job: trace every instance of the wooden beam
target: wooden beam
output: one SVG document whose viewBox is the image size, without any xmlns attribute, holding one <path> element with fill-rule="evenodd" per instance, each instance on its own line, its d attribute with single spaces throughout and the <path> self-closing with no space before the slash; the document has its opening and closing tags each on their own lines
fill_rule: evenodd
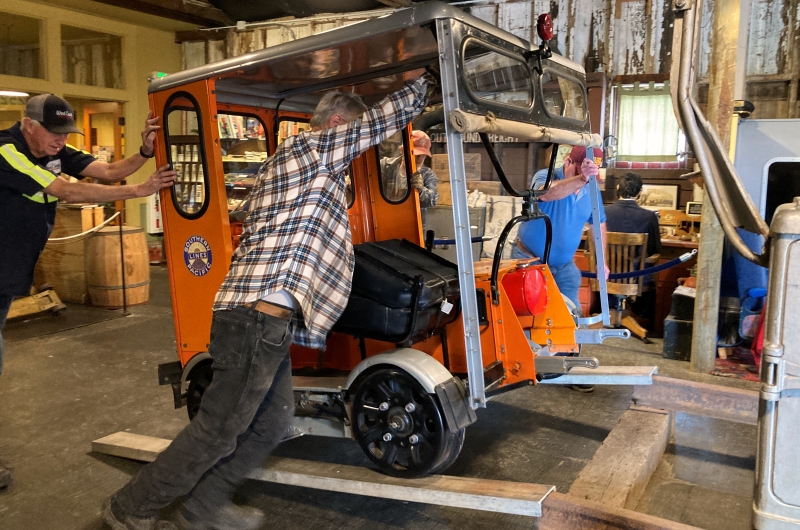
<svg viewBox="0 0 800 530">
<path fill-rule="evenodd" d="M 182 21 L 205 27 L 212 27 L 224 25 L 230 25 L 232 21 L 220 10 L 211 5 L 205 6 L 183 2 L 183 0 L 93 0 L 99 3 L 125 8 L 170 19 Z"/>
<path fill-rule="evenodd" d="M 759 392 L 658 376 L 654 375 L 652 385 L 644 386 L 635 386 L 632 398 L 636 405 L 687 413 L 742 423 L 756 425 L 758 420 Z"/>
<path fill-rule="evenodd" d="M 627 74 L 625 75 L 617 75 L 614 79 L 614 84 L 632 84 L 637 82 L 642 83 L 650 83 L 648 82 L 662 83 L 670 80 L 670 74 Z"/>
<path fill-rule="evenodd" d="M 380 3 L 385 5 L 389 7 L 408 7 L 412 5 L 412 0 L 376 0 Z"/>
<path fill-rule="evenodd" d="M 695 527 L 622 508 L 609 507 L 598 502 L 580 499 L 568 494 L 553 492 L 545 500 L 543 504 L 543 516 L 537 520 L 536 530 L 619 530 L 623 529 L 632 530 L 701 530 Z"/>
<path fill-rule="evenodd" d="M 597 502 L 555 492 L 551 486 L 494 480 L 434 476 L 411 480 L 393 478 L 364 468 L 282 458 L 270 458 L 266 468 L 257 469 L 250 477 L 257 480 L 385 498 L 525 515 L 541 516 L 536 523 L 538 530 L 618 530 L 627 528 L 633 530 L 700 530 L 694 527 L 626 509 L 606 506 Z M 150 462 L 170 444 L 168 440 L 124 432 L 118 432 L 92 442 L 92 450 L 101 453 Z M 544 499 L 538 512 L 532 509 L 539 497 Z"/>
<path fill-rule="evenodd" d="M 49 289 L 42 292 L 14 300 L 11 305 L 7 317 L 8 319 L 17 318 L 37 314 L 48 310 L 56 312 L 60 311 L 66 308 L 54 290 Z"/>
<path fill-rule="evenodd" d="M 747 27 L 751 3 L 738 0 L 717 0 L 714 4 L 711 55 L 709 64 L 710 74 L 707 110 L 707 119 L 718 134 L 722 147 L 734 151 L 730 144 L 734 101 L 744 97 L 747 41 L 748 37 Z M 717 351 L 719 302 L 724 236 L 723 230 L 706 191 L 702 212 L 701 230 L 702 236 L 697 259 L 697 288 L 692 331 L 691 370 L 708 374 L 714 367 Z"/>
<path fill-rule="evenodd" d="M 233 31 L 229 28 L 220 28 L 216 29 L 198 30 L 175 31 L 175 42 L 179 44 L 184 42 L 203 41 L 212 41 L 225 40 L 229 32 Z"/>
<path fill-rule="evenodd" d="M 666 411 L 652 412 L 637 410 L 629 410 L 624 412 L 617 424 L 611 431 L 588 465 L 583 469 L 570 488 L 569 494 L 584 499 L 600 502 L 606 507 L 634 509 L 640 499 L 666 448 L 670 436 L 671 414 Z"/>
<path fill-rule="evenodd" d="M 367 468 L 319 462 L 271 457 L 263 468 L 254 469 L 249 475 L 251 479 L 297 486 L 390 499 L 529 516 L 540 516 L 542 512 L 542 500 L 554 490 L 554 486 L 484 479 L 478 479 L 447 476 L 431 476 L 414 479 L 401 479 L 387 476 Z M 92 442 L 92 451 L 143 461 L 151 461 L 169 445 L 170 441 L 126 432 L 119 432 Z"/>
<path fill-rule="evenodd" d="M 540 516 L 535 526 L 540 530 L 700 530 L 693 527 L 625 509 L 605 506 L 599 503 L 555 492 L 553 487 L 502 481 L 441 476 L 432 476 L 413 480 L 392 478 L 364 468 L 290 459 L 270 458 L 266 467 L 255 471 L 250 477 L 255 479 L 376 497 L 518 514 Z M 92 451 L 144 461 L 152 461 L 171 441 L 124 432 L 119 432 L 92 442 Z M 543 498 L 538 513 L 534 508 L 537 498 Z"/>
</svg>

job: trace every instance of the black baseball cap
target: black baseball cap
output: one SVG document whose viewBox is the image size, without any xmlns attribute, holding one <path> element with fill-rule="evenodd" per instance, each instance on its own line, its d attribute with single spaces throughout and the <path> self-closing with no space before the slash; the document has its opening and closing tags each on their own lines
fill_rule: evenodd
<svg viewBox="0 0 800 530">
<path fill-rule="evenodd" d="M 37 121 L 50 132 L 56 134 L 78 133 L 83 134 L 81 130 L 76 127 L 74 119 L 74 110 L 68 102 L 57 96 L 50 94 L 42 94 L 29 99 L 26 105 L 25 116 Z"/>
</svg>

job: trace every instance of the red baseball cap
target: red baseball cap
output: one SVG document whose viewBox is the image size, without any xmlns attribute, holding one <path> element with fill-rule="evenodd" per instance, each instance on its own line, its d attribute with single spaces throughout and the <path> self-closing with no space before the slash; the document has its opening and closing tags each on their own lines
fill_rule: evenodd
<svg viewBox="0 0 800 530">
<path fill-rule="evenodd" d="M 413 131 L 412 134 L 413 147 L 414 155 L 423 155 L 431 156 L 431 152 L 430 149 L 431 145 L 431 141 L 428 135 L 421 131 Z"/>
</svg>

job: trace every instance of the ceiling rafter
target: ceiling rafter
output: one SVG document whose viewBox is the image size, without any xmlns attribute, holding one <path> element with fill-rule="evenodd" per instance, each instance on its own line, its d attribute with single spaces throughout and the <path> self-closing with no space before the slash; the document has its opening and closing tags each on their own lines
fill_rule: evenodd
<svg viewBox="0 0 800 530">
<path fill-rule="evenodd" d="M 233 22 L 223 12 L 205 1 L 199 0 L 93 0 L 99 3 L 125 8 L 149 14 L 199 25 L 205 27 L 212 27 L 228 25 Z"/>
<path fill-rule="evenodd" d="M 385 5 L 389 7 L 408 7 L 412 5 L 412 0 L 376 0 L 380 3 Z"/>
</svg>

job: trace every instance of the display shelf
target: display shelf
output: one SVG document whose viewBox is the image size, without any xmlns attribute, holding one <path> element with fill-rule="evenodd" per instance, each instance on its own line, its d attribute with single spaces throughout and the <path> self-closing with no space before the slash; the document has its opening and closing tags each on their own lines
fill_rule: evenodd
<svg viewBox="0 0 800 530">
<path fill-rule="evenodd" d="M 201 208 L 205 200 L 205 177 L 199 135 L 183 135 L 179 136 L 170 136 L 171 159 L 173 168 L 178 173 L 174 186 L 175 197 L 179 207 L 186 213 L 194 213 Z"/>
</svg>

